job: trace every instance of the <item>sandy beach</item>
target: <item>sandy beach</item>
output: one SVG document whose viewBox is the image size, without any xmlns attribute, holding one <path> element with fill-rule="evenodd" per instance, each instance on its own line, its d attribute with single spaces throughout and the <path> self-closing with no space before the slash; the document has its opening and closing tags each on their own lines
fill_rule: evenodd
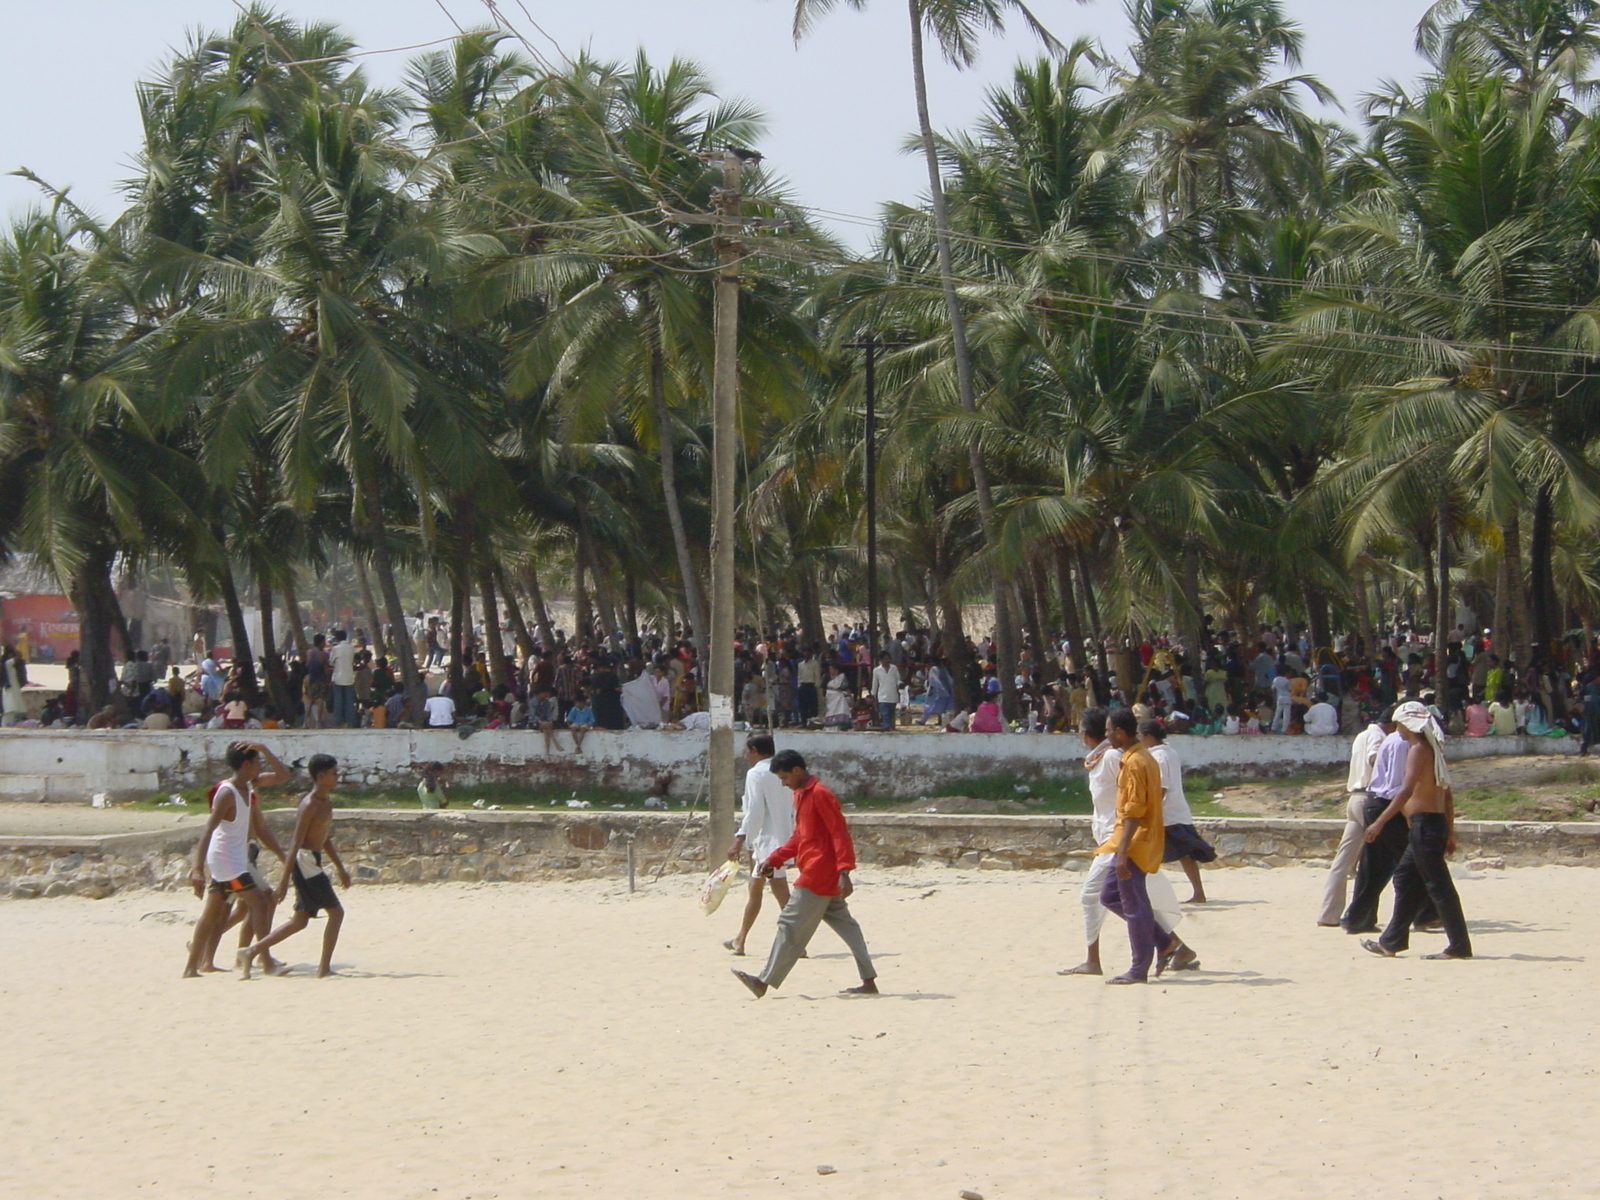
<svg viewBox="0 0 1600 1200">
<path fill-rule="evenodd" d="M 366 1198 L 782 1195 L 863 1199 L 987 1197 L 1335 1197 L 1365 1188 L 1389 1197 L 1546 1197 L 1593 1194 L 1596 1068 L 1587 1055 L 1600 873 L 1553 867 L 1487 873 L 1460 883 L 1479 958 L 1468 963 L 1375 960 L 1341 932 L 1313 927 L 1318 870 L 1232 870 L 1208 876 L 1215 899 L 1183 926 L 1205 967 L 1140 989 L 1054 975 L 1081 955 L 1076 877 L 1060 872 L 867 871 L 853 905 L 880 962 L 882 998 L 841 998 L 852 964 L 826 929 L 784 989 L 754 1002 L 729 974 L 733 906 L 704 919 L 683 877 L 649 885 L 631 897 L 619 882 L 354 888 L 334 980 L 310 979 L 320 925 L 281 948 L 299 970 L 291 978 L 178 980 L 194 899 L 168 892 L 0 904 L 0 1059 L 5 1065 L 0 1195 L 31 1196 Z M 1107 960 L 1123 966 L 1127 944 L 1113 918 Z"/>
</svg>

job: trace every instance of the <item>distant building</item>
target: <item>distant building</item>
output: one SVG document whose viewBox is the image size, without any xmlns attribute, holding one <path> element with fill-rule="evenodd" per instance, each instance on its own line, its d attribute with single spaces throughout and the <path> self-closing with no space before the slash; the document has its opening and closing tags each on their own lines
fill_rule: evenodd
<svg viewBox="0 0 1600 1200">
<path fill-rule="evenodd" d="M 79 616 L 70 599 L 62 593 L 53 575 L 28 558 L 19 558 L 0 566 L 0 639 L 25 651 L 29 661 L 46 663 L 64 661 L 71 652 L 79 649 Z"/>
<path fill-rule="evenodd" d="M 53 574 L 30 556 L 20 555 L 0 566 L 0 640 L 26 651 L 29 662 L 64 662 L 70 653 L 80 648 L 80 617 Z M 226 617 L 214 607 L 153 595 L 141 587 L 119 587 L 117 596 L 135 649 L 150 649 L 162 638 L 171 646 L 174 662 L 188 662 L 193 633 L 200 630 L 209 650 L 214 648 L 224 657 L 231 656 Z M 248 628 L 259 639 L 260 615 L 254 608 L 244 609 Z M 122 658 L 121 640 L 112 633 L 113 657 Z"/>
</svg>

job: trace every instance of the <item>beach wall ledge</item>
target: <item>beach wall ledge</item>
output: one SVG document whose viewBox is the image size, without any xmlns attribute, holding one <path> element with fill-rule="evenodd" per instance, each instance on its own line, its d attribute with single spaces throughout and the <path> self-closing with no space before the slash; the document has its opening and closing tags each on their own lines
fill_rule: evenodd
<svg viewBox="0 0 1600 1200">
<path fill-rule="evenodd" d="M 421 762 L 449 763 L 455 784 L 519 783 L 532 787 L 609 787 L 652 794 L 663 777 L 671 777 L 670 795 L 692 796 L 705 775 L 706 734 L 686 731 L 592 731 L 577 754 L 569 748 L 547 755 L 539 731 L 484 730 L 463 738 L 454 730 L 255 730 L 243 736 L 264 741 L 287 763 L 325 752 L 338 758 L 345 787 L 414 787 Z M 86 803 L 95 792 L 127 800 L 213 782 L 227 775 L 226 750 L 241 734 L 224 730 L 143 731 L 0 730 L 0 799 Z M 932 793 L 954 781 L 1003 774 L 1040 782 L 1081 773 L 1082 743 L 1073 735 L 942 734 L 903 732 L 884 734 L 779 730 L 778 747 L 797 749 L 838 794 L 913 797 Z M 1187 772 L 1235 778 L 1270 777 L 1342 768 L 1349 762 L 1349 737 L 1177 735 L 1170 739 Z M 1561 755 L 1577 753 L 1574 738 L 1450 738 L 1445 749 L 1450 760 L 1502 755 Z M 741 779 L 746 765 L 739 753 L 735 771 Z"/>
<path fill-rule="evenodd" d="M 339 810 L 336 819 L 336 844 L 357 883 L 499 882 L 624 877 L 631 848 L 637 876 L 704 871 L 704 815 L 560 810 L 529 812 Z M 864 876 L 875 866 L 1017 870 L 1084 870 L 1095 851 L 1087 817 L 898 813 L 853 813 L 850 820 Z M 146 832 L 95 837 L 0 837 L 0 898 L 22 899 L 73 895 L 98 899 L 126 889 L 184 890 L 197 835 L 192 828 L 179 832 Z M 1457 825 L 1458 862 L 1493 866 L 1554 864 L 1600 866 L 1600 823 L 1462 822 Z M 1219 851 L 1218 867 L 1326 864 L 1342 834 L 1342 821 L 1230 818 L 1196 822 Z M 267 814 L 280 839 L 289 836 L 293 810 L 279 809 Z"/>
</svg>

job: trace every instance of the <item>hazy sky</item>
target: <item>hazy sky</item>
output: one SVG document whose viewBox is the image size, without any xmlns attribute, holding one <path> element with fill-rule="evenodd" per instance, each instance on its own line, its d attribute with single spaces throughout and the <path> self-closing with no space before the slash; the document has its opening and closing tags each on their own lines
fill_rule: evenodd
<svg viewBox="0 0 1600 1200">
<path fill-rule="evenodd" d="M 779 0 L 499 0 L 501 11 L 546 53 L 589 47 L 597 55 L 629 58 L 641 45 L 658 62 L 677 54 L 697 60 L 724 94 L 754 100 L 769 114 L 770 134 L 760 146 L 771 169 L 789 180 L 800 203 L 870 219 L 884 200 L 915 200 L 925 179 L 918 161 L 901 150 L 915 122 L 906 45 L 906 7 L 891 0 L 874 0 L 863 13 L 839 5 L 798 48 L 790 37 L 792 3 Z M 226 27 L 240 12 L 230 0 L 0 0 L 0 172 L 26 166 L 57 185 L 71 185 L 76 201 L 103 216 L 117 211 L 117 182 L 126 177 L 140 135 L 133 86 L 193 29 Z M 1286 0 L 1308 37 L 1303 71 L 1320 76 L 1352 110 L 1359 96 L 1382 79 L 1414 77 L 1420 65 L 1413 51 L 1413 29 L 1429 0 Z M 485 0 L 282 0 L 277 9 L 295 17 L 337 21 L 368 51 L 447 38 L 456 28 L 490 23 Z M 979 112 L 986 87 L 1004 81 L 1017 58 L 1036 50 L 1030 36 L 1018 30 L 987 43 L 978 65 L 963 74 L 940 64 L 930 75 L 935 127 L 958 128 Z M 1062 41 L 1089 35 L 1117 53 L 1127 40 L 1122 0 L 1034 0 L 1031 6 Z M 12 212 L 34 201 L 38 191 L 25 180 L 0 175 L 0 210 Z M 362 58 L 373 79 L 396 82 L 411 51 Z M 842 222 L 837 232 L 859 246 L 866 231 Z"/>
</svg>

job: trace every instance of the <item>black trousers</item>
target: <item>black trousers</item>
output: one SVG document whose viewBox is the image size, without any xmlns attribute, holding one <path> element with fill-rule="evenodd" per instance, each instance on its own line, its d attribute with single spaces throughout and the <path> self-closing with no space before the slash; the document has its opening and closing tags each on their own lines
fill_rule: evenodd
<svg viewBox="0 0 1600 1200">
<path fill-rule="evenodd" d="M 1395 901 L 1390 924 L 1379 939 L 1384 948 L 1397 952 L 1408 949 L 1410 929 L 1424 905 L 1430 902 L 1436 910 L 1448 939 L 1446 953 L 1460 957 L 1471 957 L 1472 949 L 1464 916 L 1446 857 L 1448 823 L 1444 814 L 1425 812 L 1411 817 L 1408 846 L 1393 874 Z"/>
<path fill-rule="evenodd" d="M 810 683 L 801 683 L 798 687 L 798 701 L 800 717 L 804 720 L 809 720 L 818 716 L 819 712 L 818 702 L 819 698 L 817 685 Z"/>
<path fill-rule="evenodd" d="M 1388 886 L 1408 848 L 1409 828 L 1404 814 L 1397 814 L 1384 828 L 1376 840 L 1363 845 L 1355 877 L 1351 900 L 1340 923 L 1348 931 L 1370 931 L 1376 929 L 1379 903 L 1384 888 Z M 1370 796 L 1364 808 L 1365 823 L 1369 827 L 1388 806 L 1389 798 Z M 1430 902 L 1412 919 L 1430 923 L 1437 918 Z"/>
</svg>

